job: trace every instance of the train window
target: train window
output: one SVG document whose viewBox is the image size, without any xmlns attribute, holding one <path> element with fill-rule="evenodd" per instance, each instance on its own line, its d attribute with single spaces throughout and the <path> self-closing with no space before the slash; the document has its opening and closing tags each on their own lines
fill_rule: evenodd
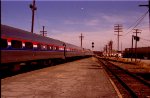
<svg viewBox="0 0 150 98">
<path fill-rule="evenodd" d="M 54 50 L 59 50 L 59 47 L 55 46 L 57 47 L 54 47 Z"/>
<path fill-rule="evenodd" d="M 33 43 L 29 42 L 25 42 L 25 48 L 28 49 L 33 49 Z"/>
<path fill-rule="evenodd" d="M 47 45 L 47 50 L 52 50 L 51 47 L 52 46 Z"/>
<path fill-rule="evenodd" d="M 59 47 L 59 50 L 64 50 L 64 47 Z"/>
<path fill-rule="evenodd" d="M 56 50 L 59 50 L 59 47 L 56 47 Z"/>
<path fill-rule="evenodd" d="M 70 51 L 70 49 L 68 48 L 65 50 Z"/>
<path fill-rule="evenodd" d="M 47 46 L 46 45 L 42 45 L 42 50 L 47 50 Z"/>
<path fill-rule="evenodd" d="M 55 49 L 54 45 L 52 49 L 55 50 Z"/>
<path fill-rule="evenodd" d="M 0 47 L 3 48 L 7 48 L 8 46 L 7 40 L 5 39 L 1 39 Z"/>
<path fill-rule="evenodd" d="M 37 48 L 37 45 L 35 44 L 33 44 L 33 48 Z"/>
<path fill-rule="evenodd" d="M 50 46 L 50 50 L 53 50 L 53 46 Z"/>
<path fill-rule="evenodd" d="M 37 44 L 37 49 L 40 50 L 41 50 L 41 44 Z"/>
<path fill-rule="evenodd" d="M 56 47 L 56 50 L 59 50 L 59 47 Z"/>
<path fill-rule="evenodd" d="M 22 48 L 22 42 L 17 40 L 12 40 L 11 43 L 12 48 L 19 48 L 17 49 Z"/>
</svg>

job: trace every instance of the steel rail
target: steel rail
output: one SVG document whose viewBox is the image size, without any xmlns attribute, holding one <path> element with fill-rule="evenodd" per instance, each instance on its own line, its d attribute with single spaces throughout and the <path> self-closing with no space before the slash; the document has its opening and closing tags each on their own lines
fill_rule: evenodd
<svg viewBox="0 0 150 98">
<path fill-rule="evenodd" d="M 123 73 L 120 74 L 125 75 L 127 76 L 125 77 L 129 77 L 131 79 L 132 78 L 139 83 L 141 83 L 138 85 L 142 84 L 140 85 L 146 85 L 144 86 L 150 90 L 150 84 L 145 81 L 144 81 L 135 75 L 129 72 L 128 71 L 121 68 L 113 64 L 108 61 L 103 59 L 103 60 L 99 58 L 98 58 L 100 62 L 104 65 L 105 69 L 106 69 L 111 72 L 111 73 L 119 82 L 130 94 L 133 98 L 139 98 L 137 97 L 142 96 L 144 95 L 140 95 L 139 92 L 140 91 L 135 91 L 135 89 L 134 89 L 127 84 L 126 81 L 125 82 L 122 78 L 121 80 L 121 75 L 119 76 L 115 71 L 114 73 L 114 69 L 116 71 L 117 70 Z"/>
</svg>

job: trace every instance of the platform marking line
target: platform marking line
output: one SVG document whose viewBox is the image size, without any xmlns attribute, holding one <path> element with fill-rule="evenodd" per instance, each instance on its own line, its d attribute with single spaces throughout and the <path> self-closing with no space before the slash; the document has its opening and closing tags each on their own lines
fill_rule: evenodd
<svg viewBox="0 0 150 98">
<path fill-rule="evenodd" d="M 108 77 L 110 82 L 114 88 L 119 98 L 123 98 L 120 92 L 115 84 L 109 76 L 105 70 L 104 71 L 104 72 L 107 76 Z M 99 65 L 100 65 L 100 64 L 99 63 Z"/>
<path fill-rule="evenodd" d="M 120 92 L 115 84 L 109 76 L 105 70 L 104 71 L 105 73 L 109 79 L 110 82 L 114 88 L 119 98 L 123 98 Z"/>
<path fill-rule="evenodd" d="M 112 79 L 109 78 L 110 81 L 115 90 L 116 91 L 119 98 L 123 98 L 120 92 L 112 80 Z"/>
</svg>

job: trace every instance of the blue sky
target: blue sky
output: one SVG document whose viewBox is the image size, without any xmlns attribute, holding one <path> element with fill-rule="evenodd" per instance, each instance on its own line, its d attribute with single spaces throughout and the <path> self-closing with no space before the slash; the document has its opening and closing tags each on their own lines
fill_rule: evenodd
<svg viewBox="0 0 150 98">
<path fill-rule="evenodd" d="M 45 30 L 47 30 L 47 36 L 73 44 L 80 46 L 80 41 L 79 37 L 81 33 L 84 35 L 83 43 L 83 47 L 86 48 L 90 48 L 91 50 L 91 43 L 95 41 L 95 46 L 94 50 L 103 50 L 103 47 L 109 42 L 107 41 L 113 40 L 114 44 L 113 45 L 113 49 L 117 49 L 117 37 L 114 32 L 114 25 L 117 24 L 122 24 L 123 26 L 123 30 L 122 35 L 125 35 L 121 37 L 120 38 L 120 45 L 122 42 L 122 49 L 131 47 L 131 39 L 132 31 L 128 32 L 132 29 L 133 28 L 128 29 L 131 25 L 135 24 L 135 23 L 148 9 L 145 7 L 140 7 L 137 5 L 143 4 L 147 4 L 147 0 L 129 0 L 131 1 L 123 0 L 111 0 L 105 1 L 99 0 L 95 1 L 89 0 L 65 0 L 67 1 L 61 0 L 54 1 L 50 0 L 37 0 L 36 2 L 37 10 L 35 13 L 35 22 L 34 33 L 38 34 L 42 30 L 42 26 L 45 26 Z M 31 27 L 31 9 L 29 8 L 29 4 L 33 2 L 30 0 L 14 1 L 16 0 L 2 0 L 1 5 L 1 23 L 4 24 L 15 27 L 30 31 Z M 136 28 L 141 29 L 142 33 L 138 35 L 145 39 L 149 39 L 150 35 L 148 17 L 148 13 L 147 15 L 142 21 Z M 150 46 L 150 41 L 140 40 L 139 44 L 137 45 L 142 47 L 146 46 Z M 124 34 L 127 34 L 125 33 L 129 32 L 127 35 Z"/>
</svg>

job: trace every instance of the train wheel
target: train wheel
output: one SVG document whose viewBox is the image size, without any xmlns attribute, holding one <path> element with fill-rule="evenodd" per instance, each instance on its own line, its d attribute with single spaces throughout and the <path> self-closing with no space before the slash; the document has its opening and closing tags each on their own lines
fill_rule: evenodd
<svg viewBox="0 0 150 98">
<path fill-rule="evenodd" d="M 11 70 L 13 71 L 11 72 L 18 72 L 21 68 L 20 64 L 17 64 L 13 65 Z"/>
</svg>

